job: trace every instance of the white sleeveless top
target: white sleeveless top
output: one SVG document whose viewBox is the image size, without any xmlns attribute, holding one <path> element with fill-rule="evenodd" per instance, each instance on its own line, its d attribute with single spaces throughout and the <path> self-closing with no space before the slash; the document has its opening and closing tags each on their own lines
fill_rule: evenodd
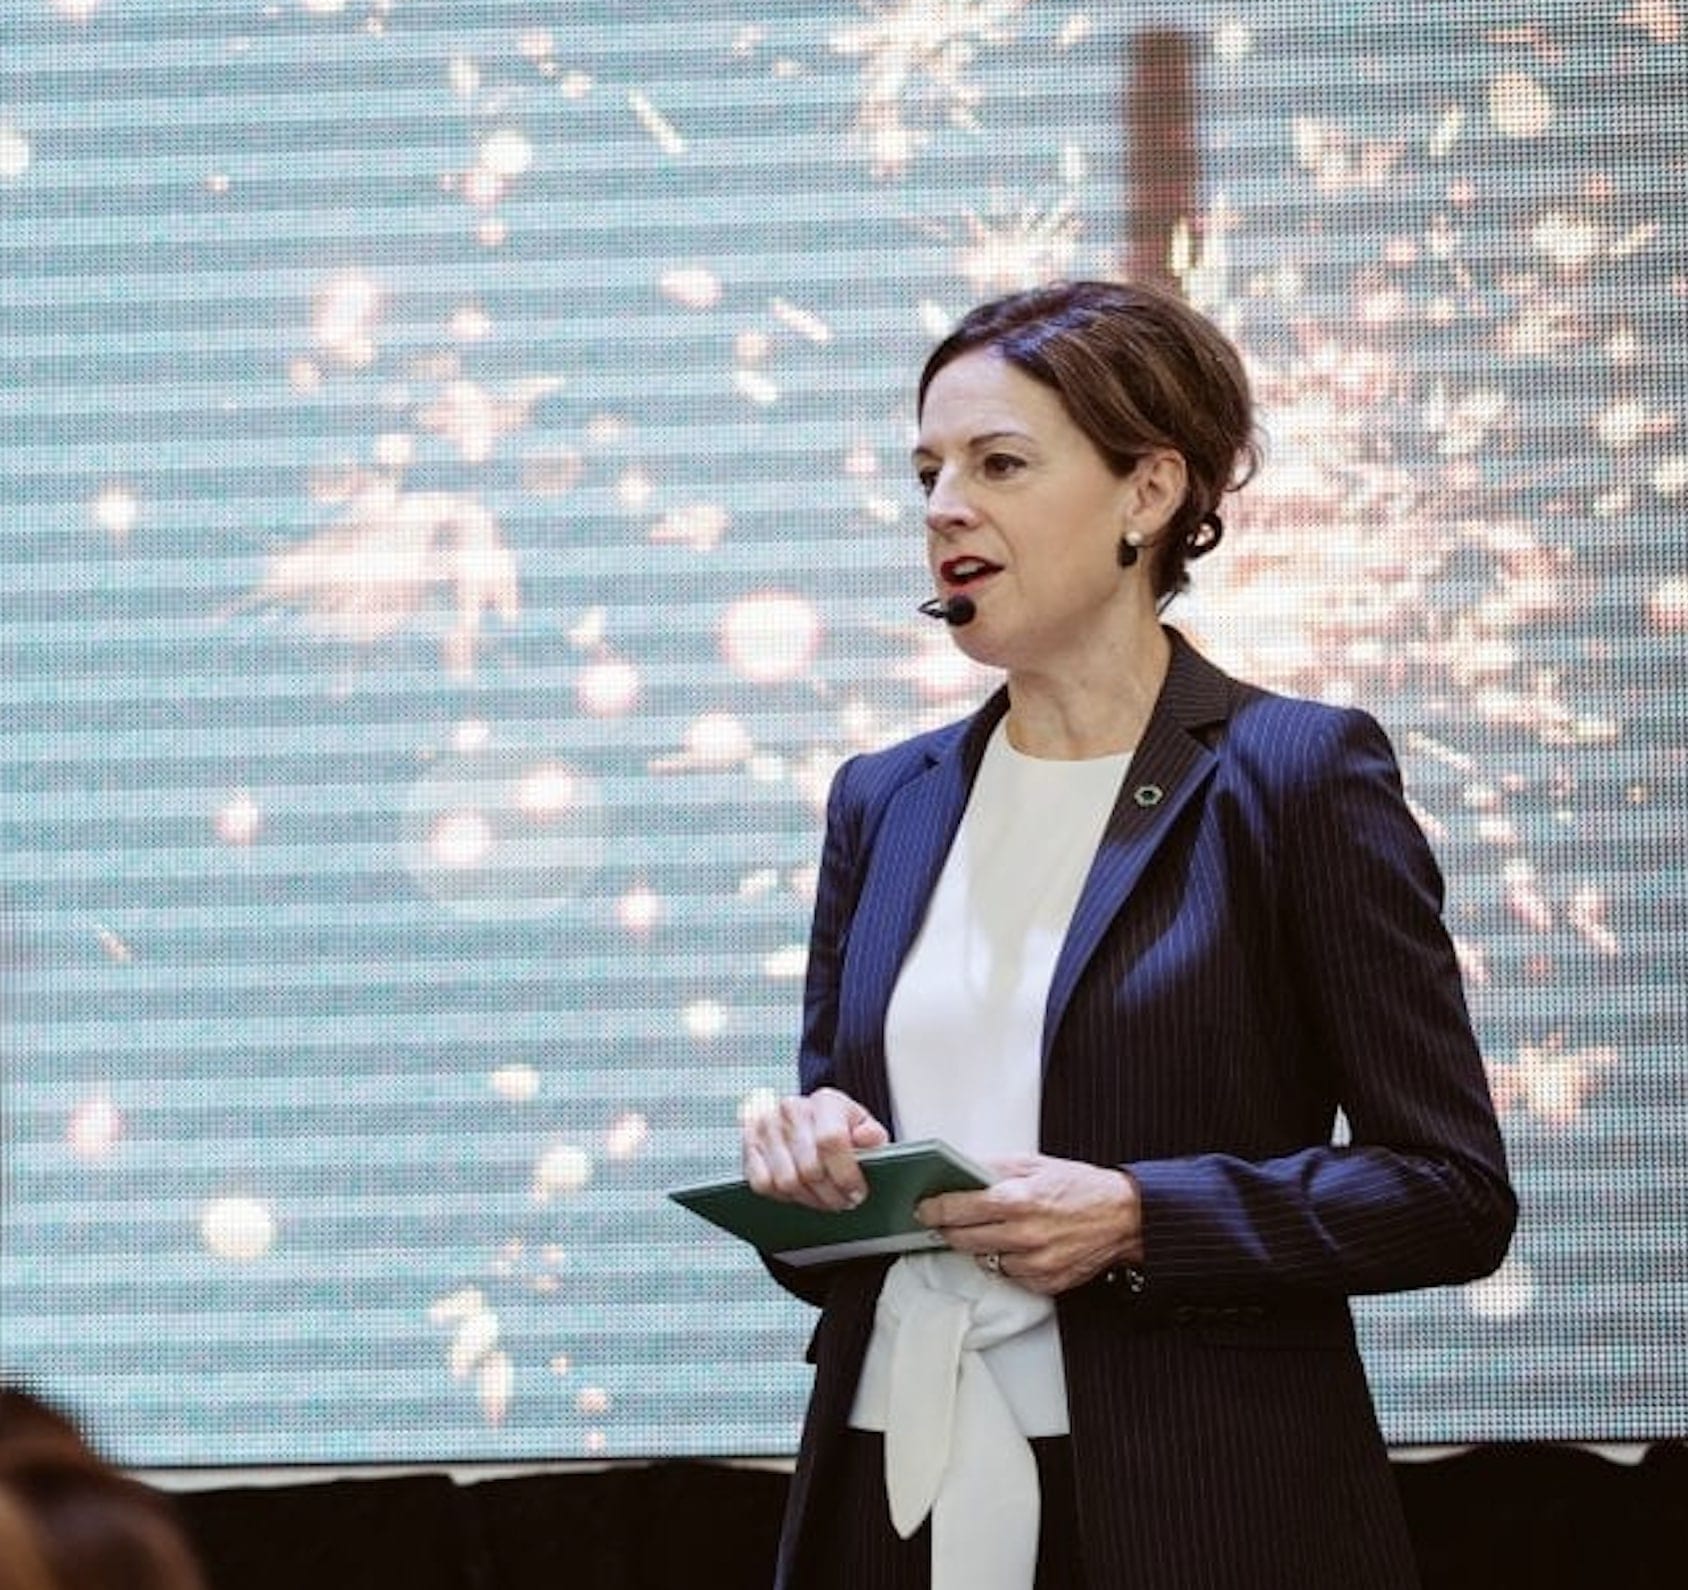
<svg viewBox="0 0 1688 1590">
<path fill-rule="evenodd" d="M 1014 751 L 1000 723 L 987 747 L 973 791 L 920 930 L 894 990 L 886 1021 L 886 1052 L 896 1134 L 899 1138 L 943 1137 L 974 1159 L 985 1160 L 1038 1150 L 1044 1008 L 1061 944 L 1129 764 L 1130 753 L 1083 760 L 1043 760 Z M 971 1257 L 947 1253 L 900 1258 L 898 1267 L 918 1262 L 922 1283 L 970 1297 L 999 1288 L 1021 1326 L 979 1351 L 1025 1436 L 1066 1433 L 1066 1392 L 1052 1301 L 1028 1312 L 1031 1295 L 1004 1278 L 985 1276 Z M 857 1428 L 885 1430 L 896 1326 L 880 1309 L 850 1419 Z"/>
</svg>

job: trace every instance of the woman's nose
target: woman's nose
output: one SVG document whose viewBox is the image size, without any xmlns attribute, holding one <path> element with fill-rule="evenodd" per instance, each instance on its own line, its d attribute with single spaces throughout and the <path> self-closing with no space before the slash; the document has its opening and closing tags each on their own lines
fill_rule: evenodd
<svg viewBox="0 0 1688 1590">
<path fill-rule="evenodd" d="M 974 512 L 970 502 L 955 475 L 949 471 L 941 471 L 934 480 L 926 500 L 925 518 L 928 528 L 935 531 L 964 527 L 973 521 Z"/>
</svg>

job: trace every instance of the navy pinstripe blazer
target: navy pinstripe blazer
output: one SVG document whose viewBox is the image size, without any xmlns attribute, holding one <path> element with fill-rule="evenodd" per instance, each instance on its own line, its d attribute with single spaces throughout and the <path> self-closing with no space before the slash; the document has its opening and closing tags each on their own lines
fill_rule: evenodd
<svg viewBox="0 0 1688 1590">
<path fill-rule="evenodd" d="M 1273 695 L 1227 677 L 1172 632 L 1171 668 L 1108 823 L 1057 963 L 1045 1013 L 1041 1146 L 1047 1154 L 1127 1167 L 1141 1188 L 1146 1258 L 1058 1297 L 1082 1537 L 1092 1590 L 1291 1590 L 1413 1585 L 1413 1559 L 1353 1335 L 1349 1295 L 1456 1282 L 1492 1271 L 1504 1254 L 1517 1214 L 1498 1128 L 1442 913 L 1442 877 L 1403 799 L 1397 763 L 1382 729 L 1366 714 Z M 894 981 L 918 929 L 1006 695 L 1000 691 L 973 718 L 844 765 L 830 797 L 805 996 L 801 1087 L 835 1086 L 891 1121 L 882 1027 Z M 804 1558 L 865 1350 L 886 1261 L 865 1259 L 820 1273 L 777 1269 L 782 1282 L 824 1308 L 809 1351 L 817 1373 L 781 1542 L 780 1585 L 801 1590 Z M 1350 1123 L 1348 1143 L 1330 1141 L 1338 1107 Z"/>
</svg>

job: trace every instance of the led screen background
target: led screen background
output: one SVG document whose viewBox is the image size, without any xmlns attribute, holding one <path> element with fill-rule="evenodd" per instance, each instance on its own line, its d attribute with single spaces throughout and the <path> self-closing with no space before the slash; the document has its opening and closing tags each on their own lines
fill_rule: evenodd
<svg viewBox="0 0 1688 1590">
<path fill-rule="evenodd" d="M 1527 1211 L 1511 1259 L 1490 1282 L 1363 1305 L 1366 1353 L 1391 1439 L 1650 1438 L 1686 1425 L 1683 864 L 1687 63 L 1676 4 L 1090 6 L 1021 0 L 569 5 L 510 0 L 18 0 L 0 22 L 0 1036 L 4 1062 L 0 1362 L 81 1410 L 122 1458 L 149 1466 L 790 1453 L 801 1408 L 806 1317 L 745 1255 L 664 1203 L 663 1188 L 730 1168 L 745 1103 L 789 1084 L 823 790 L 842 756 L 965 712 L 989 687 L 926 622 L 909 385 L 924 348 L 977 297 L 1055 275 L 1116 274 L 1150 250 L 1248 351 L 1271 456 L 1172 617 L 1222 662 L 1269 685 L 1364 704 L 1386 723 L 1450 883 L 1449 906 Z"/>
</svg>

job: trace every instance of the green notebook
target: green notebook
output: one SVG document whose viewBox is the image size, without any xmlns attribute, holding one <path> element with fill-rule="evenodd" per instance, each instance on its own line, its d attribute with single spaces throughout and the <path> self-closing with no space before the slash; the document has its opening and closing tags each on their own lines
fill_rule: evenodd
<svg viewBox="0 0 1688 1590">
<path fill-rule="evenodd" d="M 869 1197 L 857 1208 L 836 1212 L 820 1211 L 758 1195 L 740 1177 L 675 1189 L 668 1194 L 675 1201 L 774 1258 L 801 1266 L 873 1255 L 944 1247 L 941 1235 L 917 1223 L 913 1209 L 923 1198 L 943 1192 L 982 1189 L 995 1178 L 941 1140 L 892 1143 L 857 1155 L 869 1187 Z"/>
</svg>

